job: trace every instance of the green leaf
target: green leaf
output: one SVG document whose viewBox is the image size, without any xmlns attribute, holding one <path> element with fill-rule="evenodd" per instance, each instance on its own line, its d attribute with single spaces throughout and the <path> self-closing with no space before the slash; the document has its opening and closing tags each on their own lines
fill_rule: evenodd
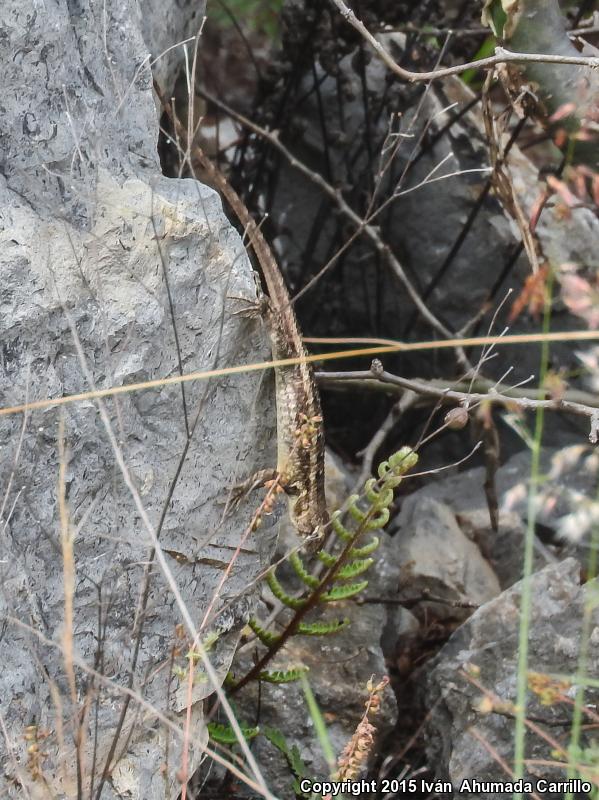
<svg viewBox="0 0 599 800">
<path fill-rule="evenodd" d="M 369 569 L 374 562 L 373 558 L 369 558 L 365 559 L 357 559 L 346 564 L 340 569 L 336 576 L 335 580 L 340 579 L 342 580 L 354 578 Z"/>
<path fill-rule="evenodd" d="M 306 674 L 310 670 L 305 666 L 300 666 L 286 670 L 261 671 L 259 676 L 262 681 L 275 684 L 281 684 L 293 682 L 299 680 L 302 675 Z"/>
<path fill-rule="evenodd" d="M 374 559 L 364 559 L 363 557 L 369 555 L 376 550 L 379 544 L 379 537 L 374 537 L 371 542 L 361 548 L 353 548 L 349 551 L 348 556 L 353 562 L 343 567 L 338 574 L 338 577 L 345 578 L 349 578 L 354 577 L 367 569 L 374 563 Z M 320 551 L 318 555 L 319 560 L 329 569 L 333 567 L 337 563 L 339 556 L 331 553 Z"/>
<path fill-rule="evenodd" d="M 295 610 L 302 608 L 307 601 L 306 599 L 298 598 L 288 595 L 276 576 L 274 568 L 266 574 L 266 581 L 274 596 L 288 607 Z"/>
<path fill-rule="evenodd" d="M 296 745 L 289 746 L 283 734 L 277 729 L 265 726 L 260 731 L 283 755 L 296 779 L 293 783 L 293 788 L 296 795 L 305 797 L 309 796 L 299 791 L 299 782 L 302 778 L 309 777 L 310 773 L 308 768 L 302 759 L 299 750 Z"/>
<path fill-rule="evenodd" d="M 238 743 L 238 739 L 237 735 L 231 726 L 227 723 L 224 724 L 215 722 L 209 722 L 207 726 L 210 738 L 217 743 L 227 746 L 232 746 Z M 246 740 L 252 740 L 259 732 L 259 727 L 254 727 L 240 726 L 241 732 Z"/>
<path fill-rule="evenodd" d="M 337 560 L 336 556 L 330 553 L 323 551 L 319 551 L 317 555 L 318 559 L 328 568 L 332 567 L 336 564 Z"/>
<path fill-rule="evenodd" d="M 356 500 L 356 502 L 350 504 L 349 508 L 349 512 L 354 519 L 360 524 L 362 524 L 366 518 L 367 512 L 363 511 L 358 505 Z"/>
<path fill-rule="evenodd" d="M 230 688 L 234 686 L 236 682 L 235 675 L 232 671 L 228 671 L 223 682 L 223 687 Z"/>
<path fill-rule="evenodd" d="M 365 529 L 371 531 L 383 528 L 389 520 L 390 513 L 388 508 L 384 507 L 377 516 L 371 518 L 368 522 Z"/>
<path fill-rule="evenodd" d="M 316 621 L 312 623 L 300 623 L 296 632 L 300 635 L 321 636 L 336 633 L 350 624 L 350 620 L 346 618 L 341 620 L 325 621 Z"/>
<path fill-rule="evenodd" d="M 375 551 L 378 547 L 380 543 L 380 539 L 378 537 L 374 536 L 369 543 L 359 548 L 352 548 L 349 552 L 349 558 L 355 559 L 356 558 L 362 558 L 369 555 Z"/>
<path fill-rule="evenodd" d="M 502 0 L 486 0 L 482 14 L 482 22 L 490 27 L 497 38 L 502 38 L 505 24 L 507 20 L 507 15 L 503 7 Z"/>
<path fill-rule="evenodd" d="M 300 556 L 297 552 L 293 552 L 289 557 L 289 561 L 296 574 L 304 584 L 313 589 L 319 585 L 320 579 L 310 574 L 305 568 Z"/>
<path fill-rule="evenodd" d="M 409 446 L 404 446 L 390 456 L 388 461 L 382 463 L 379 467 L 379 477 L 383 478 L 387 476 L 390 469 L 397 477 L 405 474 L 417 464 L 418 460 L 418 454 L 413 451 Z"/>
<path fill-rule="evenodd" d="M 348 542 L 353 538 L 353 534 L 344 526 L 341 519 L 342 515 L 342 511 L 335 511 L 331 517 L 331 523 L 336 535 L 344 542 Z M 350 510 L 360 497 L 357 495 L 353 495 L 348 499 L 348 503 Z"/>
<path fill-rule="evenodd" d="M 365 580 L 354 584 L 341 585 L 335 586 L 328 592 L 322 595 L 320 599 L 325 602 L 331 602 L 343 600 L 350 598 L 364 590 L 368 585 L 368 581 Z"/>
<path fill-rule="evenodd" d="M 264 645 L 270 648 L 276 644 L 280 637 L 279 635 L 265 629 L 256 618 L 252 617 L 248 620 L 248 625 Z"/>
</svg>

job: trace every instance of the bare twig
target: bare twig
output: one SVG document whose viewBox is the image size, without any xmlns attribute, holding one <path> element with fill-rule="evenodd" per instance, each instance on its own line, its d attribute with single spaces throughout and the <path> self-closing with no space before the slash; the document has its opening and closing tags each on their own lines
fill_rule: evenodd
<svg viewBox="0 0 599 800">
<path fill-rule="evenodd" d="M 349 343 L 356 341 L 381 343 L 376 346 L 309 355 L 299 358 L 279 359 L 194 372 L 181 376 L 177 375 L 129 384 L 88 391 L 60 397 L 43 399 L 0 408 L 0 417 L 33 410 L 37 410 L 87 400 L 132 393 L 147 389 L 224 376 L 266 370 L 281 366 L 377 355 L 396 352 L 416 352 L 459 347 L 473 347 L 495 343 L 505 345 L 568 341 L 574 342 L 599 340 L 599 331 L 591 330 L 579 330 L 529 334 L 512 334 L 504 336 L 460 337 L 445 340 L 410 342 L 386 339 L 345 338 L 342 342 Z M 328 338 L 305 338 L 306 342 L 322 342 L 330 344 L 335 340 Z M 335 376 L 341 379 L 346 375 L 355 373 L 326 373 L 326 377 Z M 361 378 L 366 374 L 371 378 L 370 373 L 361 373 Z"/>
<path fill-rule="evenodd" d="M 291 166 L 320 188 L 337 206 L 356 228 L 358 233 L 363 233 L 371 242 L 376 250 L 404 288 L 424 319 L 437 331 L 445 337 L 452 337 L 452 332 L 435 317 L 421 298 L 417 290 L 411 281 L 400 262 L 382 238 L 377 228 L 366 221 L 346 202 L 341 192 L 334 188 L 319 174 L 310 169 L 302 162 L 297 159 L 279 140 L 276 133 L 268 131 L 222 103 L 218 103 L 221 108 L 226 108 L 227 113 L 251 130 L 266 140 L 282 154 Z M 212 102 L 213 98 L 205 92 L 201 92 L 202 96 Z"/>
<path fill-rule="evenodd" d="M 388 68 L 404 80 L 411 82 L 420 82 L 439 79 L 462 73 L 470 69 L 482 69 L 509 62 L 522 63 L 530 62 L 541 63 L 552 63 L 583 66 L 594 68 L 599 67 L 599 58 L 595 57 L 575 56 L 563 56 L 551 54 L 528 54 L 511 52 L 502 47 L 495 47 L 496 55 L 471 62 L 425 72 L 414 72 L 401 67 L 384 47 L 370 32 L 349 7 L 341 0 L 330 0 L 337 8 L 344 19 L 358 31 Z"/>
<path fill-rule="evenodd" d="M 449 402 L 471 405 L 482 401 L 509 406 L 515 406 L 522 410 L 535 410 L 539 408 L 570 413 L 588 418 L 591 425 L 591 442 L 596 443 L 599 424 L 599 399 L 588 396 L 589 404 L 574 401 L 566 398 L 556 398 L 530 397 L 530 391 L 500 385 L 496 388 L 489 382 L 482 382 L 489 387 L 486 392 L 469 392 L 444 387 L 440 381 L 425 381 L 403 378 L 380 369 L 365 371 L 343 372 L 323 372 L 315 374 L 319 383 L 353 381 L 370 382 L 375 381 L 417 394 L 437 398 Z M 542 395 L 545 391 L 541 388 L 535 391 Z M 514 392 L 508 394 L 502 392 Z"/>
</svg>

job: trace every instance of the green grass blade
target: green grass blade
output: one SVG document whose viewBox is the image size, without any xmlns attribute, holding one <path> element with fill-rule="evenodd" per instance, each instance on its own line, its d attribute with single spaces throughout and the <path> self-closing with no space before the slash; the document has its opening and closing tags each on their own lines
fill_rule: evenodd
<svg viewBox="0 0 599 800">
<path fill-rule="evenodd" d="M 330 775 L 333 775 L 336 769 L 336 758 L 330 740 L 325 722 L 315 697 L 306 676 L 302 675 L 300 678 L 309 713 L 313 723 L 321 748 L 324 758 L 328 766 Z"/>
<path fill-rule="evenodd" d="M 528 683 L 527 675 L 528 663 L 528 646 L 532 600 L 531 585 L 531 577 L 533 570 L 534 542 L 536 515 L 536 504 L 540 474 L 540 458 L 544 419 L 544 408 L 538 407 L 536 413 L 535 428 L 531 456 L 531 473 L 527 511 L 528 517 L 525 538 L 523 571 L 518 646 L 518 665 L 516 695 L 516 714 L 514 738 L 514 779 L 518 780 L 524 776 L 524 766 L 526 731 L 525 725 Z M 548 278 L 543 324 L 543 332 L 547 334 L 550 330 L 552 290 L 552 275 Z M 548 369 L 549 359 L 549 342 L 543 342 L 541 350 L 540 376 L 539 385 L 543 386 Z M 515 792 L 513 796 L 514 800 L 522 800 L 523 796 L 522 792 Z"/>
</svg>

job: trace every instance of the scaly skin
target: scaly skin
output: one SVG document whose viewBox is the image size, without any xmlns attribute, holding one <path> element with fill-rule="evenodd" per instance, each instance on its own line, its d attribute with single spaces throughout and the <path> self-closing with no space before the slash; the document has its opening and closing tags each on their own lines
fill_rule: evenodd
<svg viewBox="0 0 599 800">
<path fill-rule="evenodd" d="M 324 481 L 324 439 L 320 402 L 311 364 L 305 363 L 275 367 L 278 448 L 277 469 L 280 484 L 289 497 L 289 514 L 301 537 L 315 536 L 316 541 L 321 539 L 329 520 L 326 504 Z M 214 187 L 221 193 L 239 220 L 250 241 L 260 268 L 269 300 L 265 316 L 274 360 L 306 357 L 306 352 L 287 289 L 276 261 L 268 244 L 243 202 L 221 173 L 199 147 L 194 147 L 194 153 Z"/>
</svg>

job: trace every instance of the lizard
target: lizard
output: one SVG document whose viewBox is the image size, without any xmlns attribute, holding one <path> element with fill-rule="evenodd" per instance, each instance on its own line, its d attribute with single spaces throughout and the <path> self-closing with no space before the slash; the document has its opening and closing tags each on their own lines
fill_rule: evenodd
<svg viewBox="0 0 599 800">
<path fill-rule="evenodd" d="M 310 538 L 312 544 L 321 542 L 330 521 L 326 505 L 324 478 L 324 434 L 320 401 L 311 363 L 301 362 L 297 364 L 275 367 L 275 381 L 277 432 L 277 470 L 262 470 L 259 474 L 261 484 L 275 476 L 288 497 L 290 519 L 302 538 Z M 201 165 L 210 184 L 219 192 L 236 216 L 251 244 L 267 295 L 263 313 L 270 340 L 273 359 L 302 359 L 307 355 L 300 329 L 284 279 L 272 250 L 242 199 L 217 167 L 197 143 L 191 146 L 192 157 Z M 155 81 L 155 89 L 179 135 L 185 140 L 185 130 L 164 99 Z"/>
</svg>

